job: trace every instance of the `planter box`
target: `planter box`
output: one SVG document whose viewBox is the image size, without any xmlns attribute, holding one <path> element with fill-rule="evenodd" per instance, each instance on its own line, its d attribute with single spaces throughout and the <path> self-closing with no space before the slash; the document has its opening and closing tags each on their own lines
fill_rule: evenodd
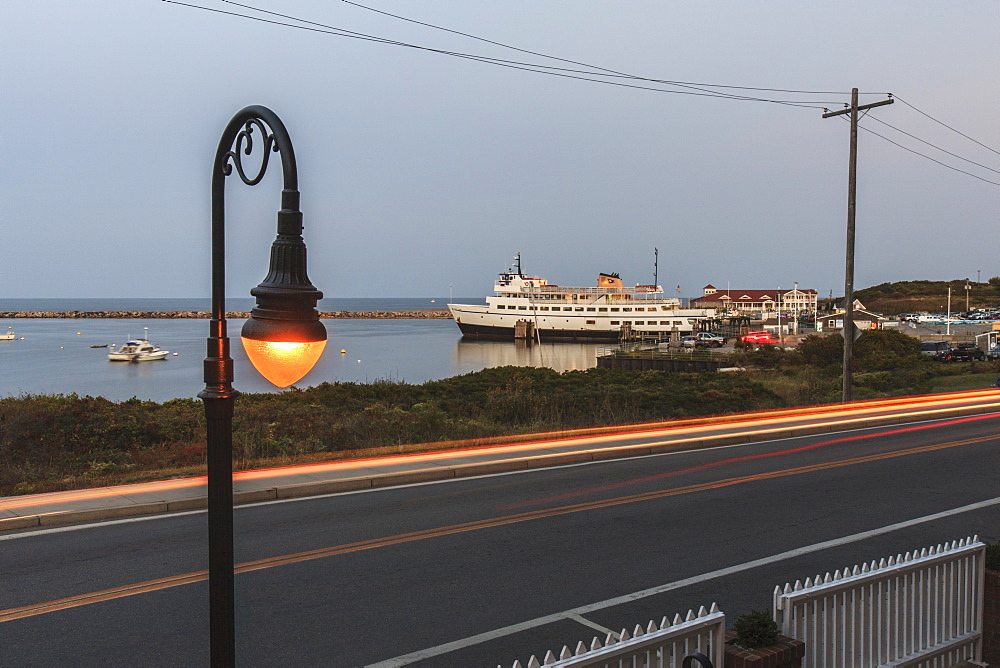
<svg viewBox="0 0 1000 668">
<path fill-rule="evenodd" d="M 733 630 L 726 633 L 725 662 L 725 668 L 797 668 L 801 666 L 805 651 L 805 643 L 780 634 L 778 643 L 767 647 L 750 650 L 738 648 L 728 644 L 736 635 Z"/>
<path fill-rule="evenodd" d="M 987 664 L 1000 666 L 1000 571 L 986 570 L 984 586 L 983 651 L 982 658 Z"/>
</svg>

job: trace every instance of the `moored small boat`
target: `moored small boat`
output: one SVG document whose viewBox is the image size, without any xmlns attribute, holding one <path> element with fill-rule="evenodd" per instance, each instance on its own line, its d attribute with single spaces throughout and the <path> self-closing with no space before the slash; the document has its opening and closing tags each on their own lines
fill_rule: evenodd
<svg viewBox="0 0 1000 668">
<path fill-rule="evenodd" d="M 131 339 L 118 348 L 113 345 L 109 348 L 108 357 L 109 361 L 125 361 L 134 362 L 163 360 L 169 355 L 169 351 L 161 349 L 146 338 L 140 339 Z M 148 337 L 148 328 L 144 328 L 145 334 L 143 335 Z"/>
</svg>

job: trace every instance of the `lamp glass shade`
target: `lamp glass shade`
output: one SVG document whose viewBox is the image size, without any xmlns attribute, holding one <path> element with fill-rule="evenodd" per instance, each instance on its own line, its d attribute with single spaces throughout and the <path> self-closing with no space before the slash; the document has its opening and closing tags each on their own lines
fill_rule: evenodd
<svg viewBox="0 0 1000 668">
<path fill-rule="evenodd" d="M 326 340 L 304 342 L 286 341 L 267 341 L 241 337 L 244 348 L 254 367 L 270 382 L 280 388 L 288 387 L 306 375 L 315 365 L 325 348 Z"/>
</svg>

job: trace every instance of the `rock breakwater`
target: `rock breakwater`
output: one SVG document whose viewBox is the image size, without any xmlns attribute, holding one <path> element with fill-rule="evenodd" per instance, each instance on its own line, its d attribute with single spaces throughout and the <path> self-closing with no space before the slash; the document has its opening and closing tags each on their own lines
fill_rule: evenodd
<svg viewBox="0 0 1000 668">
<path fill-rule="evenodd" d="M 113 319 L 211 319 L 210 311 L 29 311 L 0 311 L 0 319 L 49 318 L 72 319 L 100 318 Z M 418 311 L 349 311 L 321 312 L 320 317 L 324 319 L 446 319 L 450 317 L 449 310 L 420 310 Z M 227 312 L 226 319 L 249 319 L 249 312 Z"/>
</svg>

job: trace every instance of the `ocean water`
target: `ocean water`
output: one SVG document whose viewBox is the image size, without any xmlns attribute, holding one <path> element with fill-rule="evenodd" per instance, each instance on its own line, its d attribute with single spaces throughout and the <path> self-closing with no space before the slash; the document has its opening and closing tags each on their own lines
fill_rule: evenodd
<svg viewBox="0 0 1000 668">
<path fill-rule="evenodd" d="M 11 326 L 19 339 L 0 342 L 0 397 L 29 394 L 71 394 L 101 396 L 117 401 L 134 397 L 156 401 L 195 396 L 204 388 L 203 371 L 209 320 L 191 319 L 0 319 L 0 332 Z M 370 382 L 384 380 L 420 383 L 492 367 L 509 365 L 549 367 L 561 371 L 595 367 L 600 344 L 558 343 L 527 345 L 522 342 L 463 341 L 456 325 L 449 319 L 324 319 L 329 338 L 325 352 L 316 367 L 296 385 L 301 388 L 325 382 Z M 0 311 L 13 310 L 79 311 L 92 310 L 209 310 L 208 300 L 162 299 L 13 300 L 0 300 Z M 423 308 L 444 308 L 448 298 L 422 299 L 325 299 L 320 310 L 419 310 Z M 139 337 L 146 333 L 151 341 L 174 354 L 161 361 L 133 363 L 107 361 L 107 348 L 91 348 L 95 345 L 123 343 L 128 337 Z M 235 365 L 235 388 L 243 392 L 272 392 L 278 390 L 256 373 L 243 351 L 238 335 L 243 321 L 230 320 L 228 325 Z M 253 300 L 227 299 L 228 310 L 250 310 Z M 455 302 L 482 303 L 482 299 L 455 298 Z"/>
<path fill-rule="evenodd" d="M 144 299 L 110 298 L 70 299 L 49 298 L 23 299 L 0 299 L 0 311 L 48 311 L 52 312 L 93 311 L 211 311 L 211 298 L 200 298 L 166 298 Z M 449 297 L 423 298 L 323 298 L 318 305 L 318 309 L 325 312 L 340 311 L 407 311 L 445 309 Z M 226 299 L 226 310 L 231 311 L 250 311 L 255 305 L 255 299 L 251 297 L 232 297 Z M 456 303 L 485 303 L 484 298 L 455 298 Z"/>
</svg>

